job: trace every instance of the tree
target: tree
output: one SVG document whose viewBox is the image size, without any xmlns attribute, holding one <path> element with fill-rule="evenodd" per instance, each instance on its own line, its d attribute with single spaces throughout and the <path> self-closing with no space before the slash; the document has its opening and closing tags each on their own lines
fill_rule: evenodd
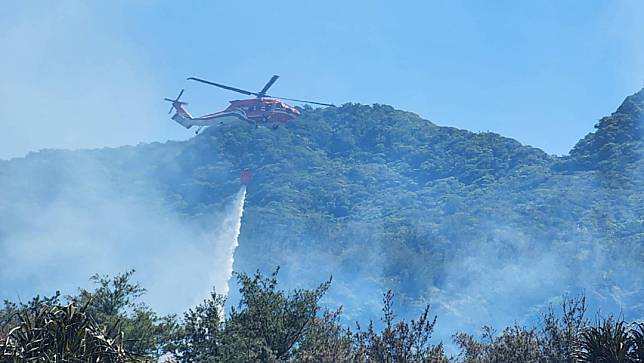
<svg viewBox="0 0 644 363">
<path fill-rule="evenodd" d="M 473 336 L 463 333 L 458 333 L 454 336 L 454 340 L 459 346 L 461 350 L 460 361 L 464 363 L 485 363 L 508 362 L 523 363 L 540 362 L 542 358 L 540 351 L 539 341 L 535 330 L 517 325 L 504 329 L 500 335 L 496 337 L 496 332 L 490 327 L 483 327 L 483 337 L 482 341 L 476 340 Z"/>
<path fill-rule="evenodd" d="M 429 305 L 425 308 L 417 320 L 395 322 L 396 318 L 393 309 L 393 293 L 389 290 L 383 297 L 383 313 L 382 322 L 384 326 L 381 332 L 376 332 L 372 321 L 366 331 L 361 331 L 359 325 L 354 337 L 354 346 L 356 350 L 356 362 L 397 362 L 404 363 L 419 362 L 438 363 L 449 362 L 444 354 L 442 343 L 433 346 L 430 341 L 436 322 L 436 316 L 429 318 Z"/>
<path fill-rule="evenodd" d="M 586 301 L 584 295 L 577 298 L 571 298 L 564 296 L 561 306 L 562 312 L 561 316 L 556 315 L 551 305 L 546 315 L 544 313 L 542 325 L 539 337 L 539 344 L 541 348 L 544 361 L 551 363 L 575 363 L 573 354 L 575 350 L 579 345 L 579 341 L 581 334 L 587 326 L 587 321 L 585 317 L 586 307 Z"/>
<path fill-rule="evenodd" d="M 237 308 L 232 308 L 227 319 L 223 319 L 224 297 L 213 292 L 211 297 L 195 308 L 188 311 L 184 316 L 182 327 L 174 337 L 171 347 L 171 351 L 179 362 L 250 362 L 257 361 L 266 362 L 287 361 L 295 357 L 308 330 L 313 325 L 320 308 L 318 304 L 320 299 L 329 288 L 330 280 L 323 283 L 313 290 L 297 289 L 288 294 L 278 288 L 277 276 L 279 269 L 267 277 L 258 272 L 252 276 L 240 272 L 235 274 L 240 287 L 241 298 Z"/>
<path fill-rule="evenodd" d="M 158 316 L 149 306 L 137 300 L 147 291 L 137 283 L 133 283 L 131 279 L 135 271 L 131 270 L 113 277 L 94 275 L 89 279 L 97 286 L 94 290 L 79 289 L 79 295 L 66 297 L 71 301 L 80 306 L 87 306 L 87 313 L 99 324 L 105 326 L 111 326 L 118 323 L 125 337 L 124 344 L 127 350 L 140 355 L 159 357 L 170 340 L 177 326 L 175 316 Z"/>
<path fill-rule="evenodd" d="M 213 290 L 209 299 L 204 300 L 204 302 L 189 310 L 184 314 L 183 321 L 179 329 L 177 329 L 171 343 L 166 347 L 167 351 L 175 355 L 179 362 L 192 363 L 204 363 L 221 361 L 222 353 L 224 321 L 224 312 L 225 296 L 216 294 Z"/>
<path fill-rule="evenodd" d="M 286 361 L 295 356 L 308 328 L 312 323 L 320 310 L 318 303 L 330 286 L 331 279 L 321 284 L 313 290 L 297 289 L 288 294 L 278 288 L 277 276 L 279 269 L 277 269 L 268 277 L 264 277 L 259 271 L 252 277 L 242 273 L 236 274 L 240 289 L 241 297 L 238 307 L 231 309 L 230 317 L 225 324 L 225 333 L 226 341 L 224 355 L 229 361 L 248 361 L 257 360 L 265 362 L 274 361 Z"/>
<path fill-rule="evenodd" d="M 330 362 L 344 363 L 355 362 L 357 359 L 354 347 L 354 333 L 347 327 L 343 327 L 339 322 L 342 312 L 342 307 L 334 311 L 325 310 L 321 316 L 315 318 L 309 326 L 307 333 L 300 346 L 298 353 L 298 361 L 306 363 L 323 363 Z"/>
</svg>

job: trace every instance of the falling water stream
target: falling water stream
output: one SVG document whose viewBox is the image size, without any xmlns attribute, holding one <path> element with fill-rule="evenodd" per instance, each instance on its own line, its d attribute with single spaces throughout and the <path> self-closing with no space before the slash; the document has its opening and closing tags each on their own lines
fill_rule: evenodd
<svg viewBox="0 0 644 363">
<path fill-rule="evenodd" d="M 246 194 L 246 187 L 242 186 L 237 194 L 233 203 L 233 208 L 224 221 L 223 225 L 225 230 L 232 232 L 230 235 L 231 239 L 229 247 L 226 252 L 228 257 L 225 262 L 224 269 L 226 284 L 222 293 L 227 296 L 229 289 L 229 281 L 232 276 L 235 250 L 239 244 L 239 238 L 241 227 L 241 222 L 243 214 Z"/>
</svg>

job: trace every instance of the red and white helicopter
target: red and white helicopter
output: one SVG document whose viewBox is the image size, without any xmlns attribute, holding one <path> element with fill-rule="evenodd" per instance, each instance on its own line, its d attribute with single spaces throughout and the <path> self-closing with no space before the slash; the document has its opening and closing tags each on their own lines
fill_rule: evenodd
<svg viewBox="0 0 644 363">
<path fill-rule="evenodd" d="M 275 128 L 297 117 L 301 114 L 298 109 L 280 100 L 285 100 L 327 106 L 335 106 L 331 104 L 288 98 L 267 95 L 266 93 L 280 76 L 274 74 L 260 92 L 253 92 L 212 82 L 200 78 L 190 77 L 186 79 L 207 84 L 251 96 L 256 98 L 230 101 L 230 105 L 222 111 L 197 117 L 193 117 L 183 106 L 188 104 L 179 100 L 185 90 L 182 89 L 176 99 L 165 98 L 166 101 L 172 102 L 172 106 L 169 112 L 176 111 L 172 119 L 188 129 L 194 126 L 198 126 L 197 134 L 202 127 L 224 124 L 237 121 L 243 121 L 256 126 L 271 126 Z"/>
</svg>

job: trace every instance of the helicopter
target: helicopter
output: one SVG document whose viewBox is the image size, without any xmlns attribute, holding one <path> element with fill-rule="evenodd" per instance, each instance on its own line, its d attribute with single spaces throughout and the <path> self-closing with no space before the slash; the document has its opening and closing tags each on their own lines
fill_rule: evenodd
<svg viewBox="0 0 644 363">
<path fill-rule="evenodd" d="M 291 120 L 300 116 L 301 112 L 296 108 L 282 101 L 290 101 L 334 107 L 333 104 L 281 97 L 268 95 L 267 91 L 278 79 L 279 75 L 274 75 L 259 92 L 253 92 L 225 85 L 194 77 L 186 78 L 189 80 L 203 83 L 250 96 L 255 96 L 255 98 L 231 101 L 229 106 L 225 110 L 197 117 L 193 117 L 183 106 L 189 104 L 179 100 L 184 92 L 183 88 L 175 99 L 163 98 L 172 104 L 169 114 L 174 110 L 173 120 L 188 129 L 194 126 L 198 126 L 197 133 L 204 127 L 224 124 L 241 121 L 258 127 L 263 126 L 269 126 L 275 129 Z"/>
</svg>

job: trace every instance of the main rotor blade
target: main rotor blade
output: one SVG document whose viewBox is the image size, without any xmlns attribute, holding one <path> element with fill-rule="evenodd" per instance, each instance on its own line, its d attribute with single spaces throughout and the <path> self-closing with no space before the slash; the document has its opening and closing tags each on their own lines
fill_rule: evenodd
<svg viewBox="0 0 644 363">
<path fill-rule="evenodd" d="M 326 106 L 335 107 L 335 105 L 326 103 L 317 102 L 305 100 L 296 99 L 281 97 L 265 95 L 265 97 L 272 98 L 280 99 L 284 100 L 291 101 L 306 103 L 319 105 Z"/>
<path fill-rule="evenodd" d="M 279 77 L 278 75 L 273 75 L 272 77 L 264 87 L 259 93 L 258 97 L 263 97 L 271 86 L 272 86 Z"/>
<path fill-rule="evenodd" d="M 258 94 L 253 92 L 224 85 L 201 79 L 193 77 L 190 77 L 186 79 L 188 80 L 192 80 L 211 85 L 225 89 L 240 93 L 247 95 L 253 95 L 258 96 Z"/>
</svg>

